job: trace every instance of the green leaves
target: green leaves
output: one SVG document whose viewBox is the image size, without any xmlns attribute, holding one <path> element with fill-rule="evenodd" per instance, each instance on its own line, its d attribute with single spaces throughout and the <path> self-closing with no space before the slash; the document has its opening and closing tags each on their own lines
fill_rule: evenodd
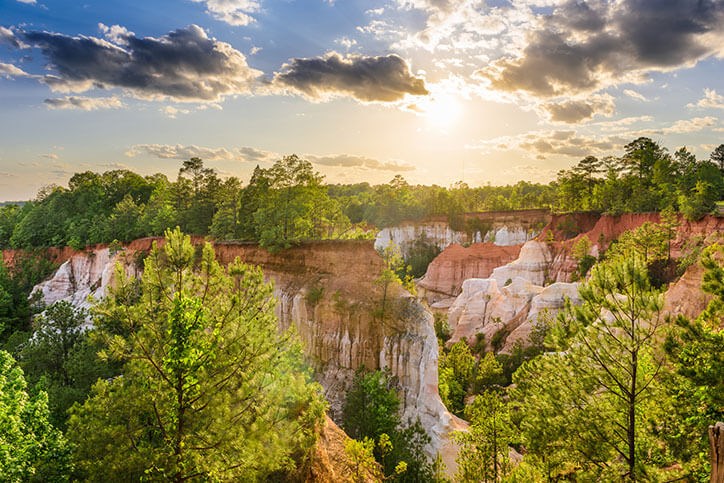
<svg viewBox="0 0 724 483">
<path fill-rule="evenodd" d="M 74 412 L 69 431 L 79 448 L 79 461 L 89 480 L 102 480 L 119 473 L 163 480 L 202 479 L 217 481 L 262 479 L 274 471 L 284 472 L 306 457 L 324 412 L 319 386 L 312 383 L 293 333 L 278 331 L 271 286 L 265 283 L 260 269 L 236 260 L 226 268 L 220 266 L 209 243 L 204 246 L 197 260 L 190 238 L 177 229 L 169 232 L 162 250 L 155 246 L 147 258 L 138 296 L 131 296 L 133 283 L 121 276 L 116 292 L 107 298 L 98 309 L 100 337 L 109 343 L 109 351 L 125 362 L 121 377 L 96 385 L 93 396 Z M 114 446 L 110 454 L 98 455 L 94 448 Z"/>
<path fill-rule="evenodd" d="M 10 482 L 41 481 L 69 481 L 72 468 L 70 457 L 70 449 L 61 432 L 53 428 L 49 421 L 47 394 L 41 391 L 34 397 L 30 397 L 27 392 L 27 386 L 21 370 L 10 355 L 4 351 L 0 351 L 0 480 Z"/>
</svg>

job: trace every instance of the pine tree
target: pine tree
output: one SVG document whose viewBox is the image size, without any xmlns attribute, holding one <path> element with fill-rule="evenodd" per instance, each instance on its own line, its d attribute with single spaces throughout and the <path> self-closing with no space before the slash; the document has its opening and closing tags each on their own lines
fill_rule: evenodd
<svg viewBox="0 0 724 483">
<path fill-rule="evenodd" d="M 154 247 L 146 261 L 139 294 L 134 294 L 132 281 L 123 277 L 114 294 L 106 299 L 97 314 L 100 336 L 107 342 L 107 355 L 126 360 L 121 377 L 96 383 L 92 397 L 81 407 L 76 408 L 70 422 L 70 433 L 77 445 L 80 464 L 89 479 L 99 481 L 121 474 L 133 479 L 143 477 L 171 481 L 200 480 L 254 480 L 272 472 L 294 467 L 293 458 L 303 457 L 314 440 L 314 430 L 325 410 L 317 384 L 311 384 L 292 332 L 278 332 L 271 286 L 265 283 L 260 269 L 241 263 L 238 259 L 225 268 L 220 266 L 209 243 L 203 247 L 198 271 L 195 267 L 195 251 L 188 237 L 177 230 L 167 233 L 164 248 Z"/>
<path fill-rule="evenodd" d="M 653 397 L 659 389 L 662 359 L 656 350 L 658 333 L 665 319 L 662 313 L 662 294 L 651 287 L 642 258 L 633 254 L 606 264 L 598 264 L 592 271 L 590 281 L 579 288 L 583 304 L 572 308 L 562 316 L 552 335 L 557 350 L 525 364 L 515 375 L 516 388 L 514 394 L 521 405 L 522 424 L 527 449 L 541 460 L 549 477 L 575 471 L 601 478 L 614 478 L 637 481 L 651 477 L 649 473 L 663 457 L 649 430 L 657 412 Z"/>
</svg>

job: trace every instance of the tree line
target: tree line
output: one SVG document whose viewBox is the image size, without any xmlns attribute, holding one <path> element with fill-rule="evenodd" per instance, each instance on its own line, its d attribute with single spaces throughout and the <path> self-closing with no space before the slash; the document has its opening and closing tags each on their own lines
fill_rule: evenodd
<svg viewBox="0 0 724 483">
<path fill-rule="evenodd" d="M 58 246 L 81 248 L 90 244 L 128 241 L 145 236 L 161 236 L 166 229 L 178 226 L 187 233 L 212 236 L 217 239 L 254 241 L 274 249 L 311 239 L 364 237 L 370 227 L 379 228 L 394 225 L 404 220 L 418 220 L 433 216 L 445 216 L 455 230 L 470 230 L 463 214 L 468 212 L 544 208 L 559 212 L 588 211 L 612 213 L 673 210 L 695 219 L 713 211 L 724 196 L 724 144 L 713 151 L 710 160 L 698 160 L 684 147 L 672 154 L 649 138 L 638 138 L 625 146 L 623 156 L 599 158 L 587 156 L 570 169 L 559 172 L 555 180 L 547 184 L 520 182 L 513 185 L 471 187 L 461 181 L 449 187 L 412 185 L 399 175 L 386 184 L 372 186 L 368 183 L 346 184 L 326 184 L 310 163 L 294 155 L 284 157 L 269 168 L 256 167 L 246 185 L 236 177 L 222 179 L 215 170 L 205 167 L 201 159 L 193 158 L 183 162 L 175 182 L 160 174 L 145 177 L 126 170 L 78 173 L 71 177 L 67 187 L 49 186 L 42 189 L 32 202 L 0 205 L 0 248 L 24 248 Z"/>
</svg>

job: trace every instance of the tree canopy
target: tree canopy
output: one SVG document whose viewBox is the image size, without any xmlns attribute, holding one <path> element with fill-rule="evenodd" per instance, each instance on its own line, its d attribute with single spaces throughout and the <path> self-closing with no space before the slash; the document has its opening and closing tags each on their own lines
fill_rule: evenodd
<svg viewBox="0 0 724 483">
<path fill-rule="evenodd" d="M 292 469 L 307 454 L 324 410 L 320 392 L 302 363 L 300 349 L 291 331 L 278 332 L 271 286 L 265 283 L 260 269 L 241 263 L 238 259 L 225 268 L 219 265 L 209 244 L 205 245 L 198 261 L 189 237 L 178 230 L 167 232 L 164 247 L 155 247 L 147 258 L 138 294 L 129 289 L 135 282 L 119 272 L 119 286 L 96 310 L 97 331 L 107 346 L 105 355 L 125 361 L 119 378 L 97 381 L 90 399 L 73 410 L 68 432 L 77 448 L 78 465 L 88 479 L 98 481 L 122 474 L 135 479 L 144 477 L 174 481 L 201 479 L 213 481 L 262 478 L 276 471 Z"/>
</svg>

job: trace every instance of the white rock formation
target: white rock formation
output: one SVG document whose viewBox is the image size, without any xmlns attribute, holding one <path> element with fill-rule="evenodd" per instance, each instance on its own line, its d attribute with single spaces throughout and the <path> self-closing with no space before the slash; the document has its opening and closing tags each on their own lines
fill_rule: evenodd
<svg viewBox="0 0 724 483">
<path fill-rule="evenodd" d="M 32 292 L 41 294 L 41 300 L 44 304 L 49 305 L 61 300 L 69 302 L 77 308 L 89 309 L 91 305 L 91 299 L 100 299 L 104 297 L 108 286 L 114 277 L 116 262 L 122 262 L 129 274 L 135 275 L 135 269 L 133 265 L 126 262 L 118 253 L 111 256 L 109 249 L 105 248 L 85 253 L 76 254 L 62 264 L 51 278 L 35 286 Z"/>
<path fill-rule="evenodd" d="M 519 342 L 524 345 L 528 344 L 528 339 L 533 328 L 541 316 L 545 317 L 547 321 L 554 320 L 558 312 L 564 307 L 566 298 L 570 300 L 572 304 L 577 305 L 581 303 L 578 289 L 580 284 L 576 283 L 556 282 L 542 289 L 537 295 L 532 298 L 529 310 L 524 321 L 518 327 L 511 331 L 501 352 L 510 352 L 515 343 Z"/>
<path fill-rule="evenodd" d="M 485 334 L 486 340 L 490 341 L 495 332 L 506 326 L 522 314 L 527 315 L 531 300 L 544 289 L 533 284 L 523 278 L 517 277 L 509 285 L 501 288 L 497 280 L 493 278 L 483 279 L 469 279 L 464 282 L 462 292 L 457 298 L 449 310 L 448 322 L 453 332 L 451 339 L 453 342 L 463 338 L 472 339 L 479 333 Z"/>
<path fill-rule="evenodd" d="M 521 226 L 495 225 L 487 233 L 483 234 L 476 232 L 471 239 L 463 232 L 452 230 L 446 222 L 422 222 L 420 223 L 407 223 L 397 226 L 381 229 L 377 236 L 374 247 L 379 251 L 392 244 L 396 244 L 405 256 L 412 243 L 424 236 L 428 243 L 434 244 L 441 250 L 454 243 L 462 244 L 469 243 L 490 242 L 500 246 L 508 246 L 519 245 L 535 238 L 539 233 Z"/>
<path fill-rule="evenodd" d="M 485 234 L 484 240 L 474 240 L 476 241 L 491 242 L 499 246 L 510 246 L 522 244 L 536 237 L 538 233 L 526 229 L 522 227 L 512 227 L 505 226 L 492 230 Z M 478 239 L 480 234 L 475 234 Z"/>
<path fill-rule="evenodd" d="M 508 264 L 493 270 L 492 277 L 497 281 L 500 286 L 504 285 L 508 280 L 512 280 L 518 277 L 522 278 L 536 285 L 542 286 L 546 281 L 549 268 L 553 258 L 552 254 L 547 244 L 539 241 L 532 240 L 525 243 L 521 249 L 518 259 Z"/>
<path fill-rule="evenodd" d="M 410 223 L 392 227 L 385 228 L 379 231 L 375 240 L 374 246 L 377 251 L 382 250 L 391 244 L 396 244 L 402 251 L 404 255 L 409 245 L 424 236 L 427 241 L 434 244 L 441 250 L 453 243 L 457 243 L 461 244 L 468 240 L 465 233 L 452 230 L 446 222 L 427 222 L 426 223 L 414 224 Z"/>
</svg>

